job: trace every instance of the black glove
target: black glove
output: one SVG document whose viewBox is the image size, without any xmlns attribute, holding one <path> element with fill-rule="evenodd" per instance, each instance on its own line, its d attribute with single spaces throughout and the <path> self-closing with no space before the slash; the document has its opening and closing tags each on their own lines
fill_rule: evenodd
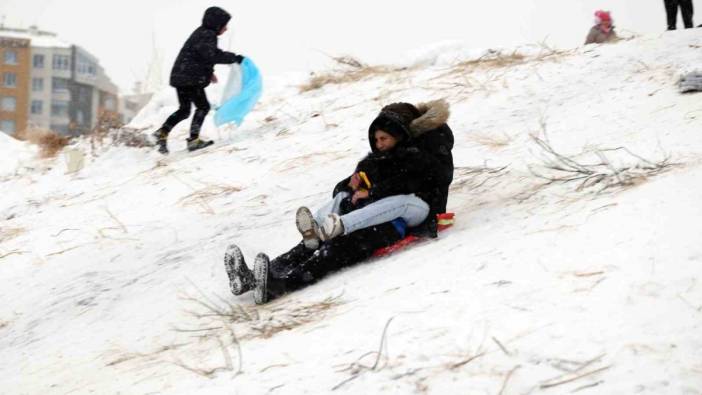
<svg viewBox="0 0 702 395">
<path fill-rule="evenodd" d="M 239 64 L 241 64 L 243 62 L 244 58 L 244 56 L 240 55 L 235 55 L 234 59 L 234 63 Z"/>
</svg>

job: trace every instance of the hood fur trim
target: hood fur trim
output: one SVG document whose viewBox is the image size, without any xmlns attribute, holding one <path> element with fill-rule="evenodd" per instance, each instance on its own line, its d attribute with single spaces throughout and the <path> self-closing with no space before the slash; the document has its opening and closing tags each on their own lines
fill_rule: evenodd
<svg viewBox="0 0 702 395">
<path fill-rule="evenodd" d="M 413 137 L 417 137 L 428 131 L 438 128 L 447 122 L 450 115 L 449 104 L 444 99 L 440 99 L 424 103 L 421 103 L 416 106 L 419 111 L 422 115 L 418 118 L 412 121 L 410 127 L 410 131 Z"/>
</svg>

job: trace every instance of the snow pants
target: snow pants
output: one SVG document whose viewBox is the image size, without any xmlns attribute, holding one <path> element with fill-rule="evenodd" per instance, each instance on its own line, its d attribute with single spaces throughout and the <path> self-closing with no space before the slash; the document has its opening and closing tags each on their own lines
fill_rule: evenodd
<svg viewBox="0 0 702 395">
<path fill-rule="evenodd" d="M 315 282 L 322 278 L 327 274 L 358 263 L 371 257 L 375 250 L 393 244 L 401 239 L 400 235 L 392 224 L 385 223 L 359 230 L 347 235 L 340 236 L 324 243 L 316 250 L 306 248 L 302 242 L 297 245 L 287 252 L 270 261 L 269 268 L 268 292 L 271 299 L 278 297 L 286 293 Z"/>
<path fill-rule="evenodd" d="M 207 114 L 210 110 L 210 104 L 206 95 L 205 89 L 201 87 L 177 87 L 176 90 L 179 103 L 179 109 L 170 115 L 162 126 L 162 130 L 168 133 L 180 122 L 190 117 L 191 107 L 193 103 L 196 108 L 191 124 L 190 133 L 191 140 L 199 136 L 200 130 Z"/>
<path fill-rule="evenodd" d="M 678 8 L 680 8 L 685 28 L 693 28 L 693 5 L 692 0 L 664 0 L 667 17 L 668 30 L 675 30 L 677 22 L 677 14 Z"/>
</svg>

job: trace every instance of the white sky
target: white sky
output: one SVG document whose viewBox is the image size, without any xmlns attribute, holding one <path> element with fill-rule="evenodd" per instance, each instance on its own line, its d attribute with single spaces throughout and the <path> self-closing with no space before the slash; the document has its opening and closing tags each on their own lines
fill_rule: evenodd
<svg viewBox="0 0 702 395">
<path fill-rule="evenodd" d="M 495 47 L 544 41 L 554 46 L 569 47 L 580 45 L 592 23 L 592 13 L 599 8 L 611 10 L 619 32 L 653 33 L 664 32 L 666 25 L 662 0 L 509 0 L 491 2 L 471 0 L 436 0 L 432 2 L 408 0 L 357 0 L 353 1 L 317 0 L 280 1 L 260 0 L 245 2 L 207 0 L 121 0 L 117 1 L 73 0 L 0 0 L 0 19 L 4 14 L 5 26 L 24 27 L 35 24 L 41 29 L 55 32 L 63 39 L 81 46 L 97 56 L 110 77 L 124 93 L 129 92 L 135 80 L 143 79 L 152 56 L 154 46 L 161 52 L 163 80 L 166 84 L 171 65 L 185 39 L 200 23 L 203 11 L 209 6 L 218 5 L 234 15 L 229 25 L 230 31 L 220 37 L 220 47 L 249 56 L 263 69 L 263 75 L 293 70 L 308 70 L 319 65 L 326 53 L 335 55 L 350 54 L 368 62 L 390 63 L 409 50 L 444 40 L 462 40 L 472 47 Z"/>
</svg>

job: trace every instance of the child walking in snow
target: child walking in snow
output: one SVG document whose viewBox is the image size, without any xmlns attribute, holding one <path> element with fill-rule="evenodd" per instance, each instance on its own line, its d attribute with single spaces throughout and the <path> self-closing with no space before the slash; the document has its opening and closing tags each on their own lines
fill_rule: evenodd
<svg viewBox="0 0 702 395">
<path fill-rule="evenodd" d="M 172 114 L 154 134 L 159 150 L 163 155 L 168 153 L 167 143 L 168 133 L 181 121 L 187 119 L 190 115 L 192 103 L 196 108 L 191 124 L 190 135 L 187 139 L 187 147 L 189 151 L 200 149 L 212 144 L 212 141 L 199 139 L 199 135 L 202 124 L 211 107 L 204 90 L 211 82 L 216 83 L 217 79 L 214 73 L 214 64 L 226 64 L 239 63 L 243 62 L 243 56 L 230 52 L 223 51 L 217 47 L 217 37 L 227 31 L 227 25 L 232 16 L 220 7 L 210 7 L 205 11 L 202 21 L 202 25 L 193 32 L 182 47 L 174 63 L 170 77 L 170 85 L 176 89 L 179 105 L 178 110 Z"/>
<path fill-rule="evenodd" d="M 328 273 L 359 262 L 370 257 L 376 249 L 391 245 L 404 237 L 407 226 L 416 226 L 421 224 L 432 209 L 429 202 L 437 201 L 436 196 L 441 194 L 442 185 L 441 165 L 434 156 L 413 146 L 408 128 L 410 119 L 406 119 L 391 111 L 382 111 L 369 130 L 369 140 L 372 152 L 359 163 L 353 175 L 339 183 L 344 190 L 336 193 L 333 199 L 320 212 L 328 214 L 328 219 L 321 228 L 308 209 L 302 206 L 298 211 L 296 220 L 298 228 L 303 235 L 303 241 L 284 254 L 269 262 L 266 254 L 259 254 L 256 258 L 253 272 L 247 267 L 242 253 L 236 245 L 230 246 L 225 256 L 225 267 L 230 280 L 230 289 L 236 296 L 253 289 L 255 302 L 261 303 L 316 281 Z M 391 212 L 393 206 L 406 205 L 406 217 L 400 218 L 396 215 L 377 225 L 369 223 L 378 219 L 363 215 L 354 219 L 354 213 L 362 211 L 361 207 L 372 202 L 376 204 L 383 202 Z M 322 239 L 321 248 L 317 246 Z"/>
</svg>

